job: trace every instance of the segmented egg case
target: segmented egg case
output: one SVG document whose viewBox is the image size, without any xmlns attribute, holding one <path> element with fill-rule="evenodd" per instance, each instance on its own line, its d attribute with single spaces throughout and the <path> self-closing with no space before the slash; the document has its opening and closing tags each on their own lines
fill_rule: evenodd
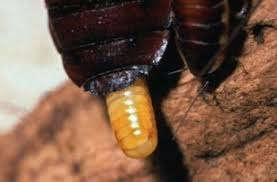
<svg viewBox="0 0 277 182">
<path fill-rule="evenodd" d="M 70 78 L 79 86 L 81 86 L 88 82 L 87 88 L 96 94 L 106 93 L 123 88 L 133 82 L 136 77 L 147 74 L 153 65 L 157 65 L 165 50 L 169 37 L 168 33 L 165 29 L 169 26 L 170 18 L 171 4 L 170 0 L 153 0 L 149 1 L 135 0 L 67 0 L 46 0 L 49 14 L 49 27 L 56 46 L 62 56 L 65 69 Z M 121 79 L 113 80 L 108 76 L 104 82 L 102 78 L 96 82 L 98 75 L 104 75 L 112 72 L 116 74 L 120 74 Z M 102 86 L 109 82 L 114 82 L 109 86 Z"/>
<path fill-rule="evenodd" d="M 130 86 L 122 90 L 110 93 L 106 96 L 106 100 L 108 108 L 108 111 L 112 127 L 118 142 L 125 154 L 130 157 L 137 158 L 143 158 L 147 156 L 152 153 L 155 149 L 157 144 L 157 134 L 156 123 L 154 113 L 150 96 L 148 91 L 147 86 L 144 80 L 139 79 Z"/>
</svg>

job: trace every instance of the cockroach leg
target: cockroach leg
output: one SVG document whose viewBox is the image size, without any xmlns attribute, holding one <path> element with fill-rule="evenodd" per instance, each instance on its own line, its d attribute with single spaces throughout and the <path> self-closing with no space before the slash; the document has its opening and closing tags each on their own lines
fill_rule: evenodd
<svg viewBox="0 0 277 182">
<path fill-rule="evenodd" d="M 169 76 L 173 76 L 177 74 L 179 74 L 187 69 L 185 68 L 180 68 L 182 69 L 177 69 L 177 70 L 166 73 L 168 77 Z"/>
<path fill-rule="evenodd" d="M 182 127 L 184 122 L 187 117 L 188 114 L 197 100 L 199 96 L 200 96 L 204 93 L 207 88 L 209 84 L 207 80 L 202 86 L 198 89 L 197 94 L 192 100 L 190 104 L 188 106 L 187 110 L 185 112 L 183 122 L 179 121 L 176 125 L 177 125 L 173 133 L 175 134 L 172 139 L 173 140 L 175 140 L 178 132 Z"/>
</svg>

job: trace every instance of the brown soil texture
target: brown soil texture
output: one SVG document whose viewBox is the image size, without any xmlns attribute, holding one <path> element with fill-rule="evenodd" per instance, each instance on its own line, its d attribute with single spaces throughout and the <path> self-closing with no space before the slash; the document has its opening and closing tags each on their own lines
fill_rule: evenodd
<svg viewBox="0 0 277 182">
<path fill-rule="evenodd" d="M 59 87 L 56 91 L 47 94 L 32 112 L 26 116 L 18 126 L 10 133 L 0 136 L 0 182 L 24 182 L 83 181 L 147 181 L 227 181 L 277 181 L 277 134 L 276 130 L 277 124 L 277 72 L 277 31 L 269 27 L 265 32 L 265 40 L 263 44 L 257 44 L 249 33 L 239 60 L 244 66 L 245 70 L 239 65 L 233 74 L 225 80 L 215 92 L 216 100 L 212 99 L 212 95 L 199 96 L 187 116 L 185 111 L 197 93 L 199 84 L 187 70 L 182 73 L 174 88 L 170 88 L 166 95 L 153 97 L 156 108 L 159 132 L 159 146 L 155 153 L 149 158 L 142 160 L 128 159 L 117 146 L 112 132 L 110 128 L 102 99 L 94 97 L 69 83 Z M 261 5 L 251 18 L 249 24 L 266 20 L 277 19 L 277 5 L 276 0 L 264 0 Z M 176 133 L 176 128 L 182 122 L 180 129 Z M 154 87 L 153 95 L 157 92 Z"/>
</svg>

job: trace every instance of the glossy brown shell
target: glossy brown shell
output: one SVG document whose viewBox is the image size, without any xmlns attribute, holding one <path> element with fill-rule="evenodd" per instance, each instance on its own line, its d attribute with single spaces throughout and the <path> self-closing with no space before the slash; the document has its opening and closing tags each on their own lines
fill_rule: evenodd
<svg viewBox="0 0 277 182">
<path fill-rule="evenodd" d="M 240 19 L 247 18 L 237 14 L 243 11 L 243 7 L 247 8 L 250 1 L 246 0 L 175 0 L 173 8 L 175 14 L 174 27 L 176 34 L 176 42 L 180 53 L 183 59 L 192 73 L 198 77 L 201 77 L 217 69 L 221 64 L 224 59 L 224 55 L 219 54 L 225 54 L 225 51 L 220 52 L 222 48 L 229 44 L 231 34 L 233 33 L 233 29 L 237 27 L 239 23 L 241 23 Z M 220 57 L 219 59 L 214 57 L 216 56 Z"/>
<path fill-rule="evenodd" d="M 108 78 L 104 81 L 108 83 L 114 81 L 113 88 L 107 89 L 107 92 L 111 90 L 115 90 L 125 85 L 121 80 L 133 82 L 133 77 L 146 74 L 148 70 L 139 72 L 135 69 L 141 69 L 141 66 L 149 66 L 158 64 L 165 50 L 169 36 L 166 29 L 169 25 L 170 16 L 170 0 L 157 0 L 146 3 L 142 1 L 119 0 L 109 1 L 103 1 L 97 0 L 93 1 L 79 0 L 45 0 L 49 11 L 49 27 L 56 46 L 62 56 L 65 69 L 70 78 L 80 87 L 89 80 L 109 72 L 120 72 L 122 78 L 115 81 Z M 100 84 L 94 83 L 94 88 L 105 87 Z M 106 88 L 103 88 L 96 92 L 102 92 Z M 134 73 L 127 74 L 130 72 L 136 72 Z"/>
<path fill-rule="evenodd" d="M 235 16 L 245 1 L 241 0 L 177 0 L 173 1 L 169 0 L 150 0 L 146 1 L 142 0 L 46 0 L 46 4 L 49 12 L 49 27 L 56 46 L 62 56 L 65 69 L 70 78 L 79 86 L 84 86 L 95 94 L 103 94 L 126 87 L 138 77 L 148 74 L 152 67 L 159 64 L 167 47 L 172 30 L 174 30 L 175 42 L 170 42 L 176 43 L 180 54 L 186 64 L 192 73 L 199 77 L 203 76 L 203 70 L 210 70 L 213 65 L 207 67 L 222 46 L 228 43 L 231 30 L 232 22 Z M 176 58 L 171 56 L 166 62 Z"/>
</svg>

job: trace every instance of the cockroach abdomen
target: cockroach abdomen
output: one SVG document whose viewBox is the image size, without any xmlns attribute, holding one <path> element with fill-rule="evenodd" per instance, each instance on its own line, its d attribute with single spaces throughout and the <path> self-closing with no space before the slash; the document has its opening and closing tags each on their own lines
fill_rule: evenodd
<svg viewBox="0 0 277 182">
<path fill-rule="evenodd" d="M 191 1 L 183 0 L 176 0 L 173 7 L 175 15 L 174 28 L 176 35 L 176 41 L 178 50 L 184 61 L 192 73 L 193 74 L 200 79 L 216 71 L 222 64 L 225 60 L 227 49 L 231 43 L 239 33 L 241 29 L 247 21 L 249 13 L 252 7 L 251 1 L 245 0 L 189 0 Z"/>
<path fill-rule="evenodd" d="M 179 51 L 191 72 L 195 75 L 199 77 L 203 76 L 202 71 L 217 52 L 221 46 L 227 43 L 228 39 L 229 11 L 229 5 L 227 0 L 189 0 L 191 1 L 183 0 L 176 0 L 174 5 L 175 19 L 175 24 L 174 28 L 176 33 L 176 42 L 178 46 Z"/>
<path fill-rule="evenodd" d="M 129 70 L 128 74 L 135 74 L 129 78 L 135 78 L 138 73 L 143 73 L 145 76 L 148 72 L 145 71 L 146 66 L 149 70 L 153 66 L 160 63 L 159 62 L 164 52 L 167 44 L 168 38 L 168 34 L 167 30 L 162 32 L 154 32 L 146 34 L 142 36 L 132 37 L 128 39 L 116 40 L 115 41 L 85 48 L 68 53 L 63 55 L 63 62 L 65 69 L 69 76 L 77 85 L 81 86 L 89 80 L 93 81 L 93 79 L 111 72 L 117 72 L 123 70 Z M 110 78 L 107 82 L 112 81 Z M 136 71 L 130 71 L 135 69 Z M 110 76 L 106 76 L 107 78 Z"/>
<path fill-rule="evenodd" d="M 133 0 L 46 0 L 49 16 L 49 23 L 50 31 L 55 43 L 56 47 L 62 56 L 64 68 L 67 74 L 76 85 L 81 86 L 95 95 L 105 95 L 111 124 L 119 144 L 126 155 L 135 158 L 142 158 L 148 156 L 155 150 L 157 143 L 157 135 L 154 111 L 146 83 L 144 78 L 149 72 L 153 66 L 158 66 L 163 55 L 166 50 L 170 35 L 167 29 L 170 24 L 171 0 L 153 0 L 149 1 Z"/>
<path fill-rule="evenodd" d="M 138 78 L 148 73 L 152 66 L 158 65 L 167 45 L 169 37 L 169 33 L 166 29 L 169 25 L 170 18 L 171 0 L 152 1 L 147 3 L 143 1 L 119 0 L 102 0 L 104 1 L 97 0 L 93 1 L 89 0 L 70 0 L 66 1 L 60 0 L 46 0 L 49 14 L 49 27 L 56 46 L 62 56 L 64 68 L 68 75 L 75 84 L 79 86 L 84 86 L 93 93 L 102 94 L 125 87 L 130 84 Z M 110 76 L 113 72 L 117 75 Z M 123 77 L 118 78 L 119 74 Z"/>
</svg>

